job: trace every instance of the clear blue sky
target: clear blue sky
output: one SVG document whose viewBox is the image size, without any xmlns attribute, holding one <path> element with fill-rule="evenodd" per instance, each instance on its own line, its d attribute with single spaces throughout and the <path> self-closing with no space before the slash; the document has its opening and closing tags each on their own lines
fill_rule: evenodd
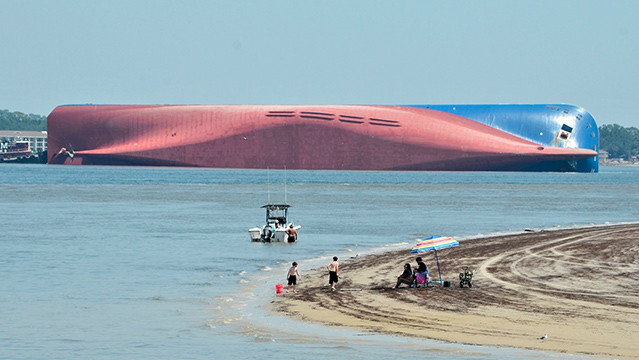
<svg viewBox="0 0 639 360">
<path fill-rule="evenodd" d="M 0 109 L 47 115 L 58 105 L 80 103 L 157 104 L 385 104 L 568 103 L 582 106 L 592 113 L 599 124 L 616 124 L 639 127 L 639 116 L 636 108 L 639 98 L 639 1 L 213 1 L 28 1 L 0 0 Z"/>
</svg>

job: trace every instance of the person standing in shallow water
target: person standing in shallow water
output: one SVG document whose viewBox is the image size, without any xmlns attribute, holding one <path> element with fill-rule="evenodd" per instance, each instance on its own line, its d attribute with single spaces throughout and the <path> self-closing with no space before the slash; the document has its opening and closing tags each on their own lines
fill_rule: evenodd
<svg viewBox="0 0 639 360">
<path fill-rule="evenodd" d="M 329 271 L 329 285 L 331 290 L 334 291 L 336 290 L 336 285 L 339 279 L 339 268 L 338 257 L 334 255 L 333 260 L 329 265 L 328 263 L 327 268 Z"/>
<path fill-rule="evenodd" d="M 290 243 L 295 242 L 297 239 L 297 233 L 295 229 L 294 228 L 293 224 L 290 224 L 288 229 L 285 231 L 287 235 L 287 241 Z"/>
</svg>

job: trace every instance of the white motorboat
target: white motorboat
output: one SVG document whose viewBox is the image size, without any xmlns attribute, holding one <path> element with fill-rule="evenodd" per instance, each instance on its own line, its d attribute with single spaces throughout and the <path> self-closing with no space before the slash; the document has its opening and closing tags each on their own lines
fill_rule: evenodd
<svg viewBox="0 0 639 360">
<path fill-rule="evenodd" d="M 292 228 L 297 231 L 302 227 L 299 225 L 294 225 L 288 221 L 288 210 L 291 206 L 287 204 L 268 204 L 261 207 L 266 209 L 266 224 L 262 226 L 249 229 L 249 233 L 252 241 L 271 242 L 292 242 L 296 241 L 296 236 L 294 240 L 290 241 L 287 233 L 287 229 Z"/>
</svg>

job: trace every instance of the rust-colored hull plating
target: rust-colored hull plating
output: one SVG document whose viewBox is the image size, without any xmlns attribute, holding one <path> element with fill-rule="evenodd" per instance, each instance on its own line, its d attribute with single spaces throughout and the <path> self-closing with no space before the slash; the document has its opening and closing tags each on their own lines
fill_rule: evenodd
<svg viewBox="0 0 639 360">
<path fill-rule="evenodd" d="M 441 111 L 403 106 L 255 105 L 75 105 L 58 107 L 48 116 L 48 162 L 52 164 L 149 165 L 192 166 L 222 168 L 267 168 L 361 170 L 532 170 L 542 168 L 548 170 L 567 171 L 569 162 L 596 156 L 597 152 L 587 149 L 543 146 L 469 119 Z"/>
</svg>

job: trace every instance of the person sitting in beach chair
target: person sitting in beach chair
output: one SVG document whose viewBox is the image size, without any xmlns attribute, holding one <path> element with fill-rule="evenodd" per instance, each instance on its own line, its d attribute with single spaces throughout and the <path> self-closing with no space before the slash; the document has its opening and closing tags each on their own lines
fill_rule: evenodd
<svg viewBox="0 0 639 360">
<path fill-rule="evenodd" d="M 392 288 L 397 288 L 403 283 L 404 283 L 408 284 L 409 288 L 412 287 L 413 280 L 413 276 L 410 264 L 409 265 L 408 263 L 404 265 L 404 269 L 403 273 L 399 275 L 397 279 L 397 284 Z"/>
<path fill-rule="evenodd" d="M 415 273 L 415 288 L 424 287 L 428 287 L 429 277 L 428 278 L 428 273 Z"/>
<path fill-rule="evenodd" d="M 418 265 L 414 273 L 413 278 L 416 289 L 419 285 L 423 285 L 424 287 L 428 287 L 429 277 L 429 271 L 425 263 L 423 262 L 421 257 L 416 257 L 416 261 Z"/>
</svg>

